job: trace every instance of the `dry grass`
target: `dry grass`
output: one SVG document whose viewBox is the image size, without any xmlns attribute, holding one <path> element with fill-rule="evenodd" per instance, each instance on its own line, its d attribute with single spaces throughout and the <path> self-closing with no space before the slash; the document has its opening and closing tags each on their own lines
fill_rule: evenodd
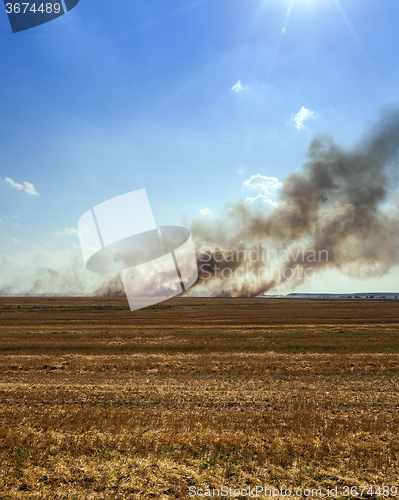
<svg viewBox="0 0 399 500">
<path fill-rule="evenodd" d="M 368 301 L 369 310 L 362 301 L 327 302 L 176 299 L 154 308 L 130 314 L 123 299 L 1 299 L 0 304 L 0 411 L 0 499 L 88 499 L 189 498 L 189 486 L 217 488 L 223 485 L 238 487 L 262 485 L 278 488 L 322 488 L 349 485 L 399 485 L 399 447 L 398 378 L 399 372 L 398 301 Z"/>
</svg>

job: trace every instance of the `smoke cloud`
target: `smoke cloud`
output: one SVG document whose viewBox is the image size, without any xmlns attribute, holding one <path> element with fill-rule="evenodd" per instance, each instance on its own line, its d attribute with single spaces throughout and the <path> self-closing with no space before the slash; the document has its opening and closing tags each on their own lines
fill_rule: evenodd
<svg viewBox="0 0 399 500">
<path fill-rule="evenodd" d="M 191 228 L 198 248 L 200 277 L 191 294 L 218 294 L 232 296 L 255 296 L 272 290 L 293 289 L 302 283 L 307 270 L 315 271 L 333 267 L 350 276 L 364 279 L 382 276 L 399 263 L 399 198 L 397 188 L 399 141 L 399 108 L 384 109 L 378 122 L 351 149 L 339 146 L 330 135 L 316 136 L 307 149 L 307 160 L 301 172 L 294 172 L 283 181 L 278 206 L 270 213 L 255 211 L 244 203 L 232 208 L 211 226 L 208 221 L 196 221 Z"/>
</svg>

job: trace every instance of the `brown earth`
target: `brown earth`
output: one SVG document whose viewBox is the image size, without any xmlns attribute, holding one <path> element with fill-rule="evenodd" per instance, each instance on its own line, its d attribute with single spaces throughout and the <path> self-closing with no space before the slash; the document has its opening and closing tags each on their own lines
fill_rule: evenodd
<svg viewBox="0 0 399 500">
<path fill-rule="evenodd" d="M 344 487 L 357 487 L 351 491 L 368 497 L 399 496 L 399 440 L 398 385 L 399 368 L 399 300 L 202 299 L 178 298 L 132 313 L 123 298 L 16 298 L 0 297 L 0 499 L 86 499 L 191 498 L 189 488 L 199 488 L 216 499 L 221 487 L 245 489 L 261 486 L 276 490 L 273 498 L 283 498 L 281 488 L 316 498 L 327 497 L 328 489 L 337 487 L 338 498 L 349 492 Z M 237 493 L 233 498 L 251 498 Z"/>
</svg>

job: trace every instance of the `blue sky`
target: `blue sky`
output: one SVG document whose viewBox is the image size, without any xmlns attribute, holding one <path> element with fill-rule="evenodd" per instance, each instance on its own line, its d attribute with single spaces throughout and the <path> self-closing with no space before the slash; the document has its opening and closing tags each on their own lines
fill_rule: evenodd
<svg viewBox="0 0 399 500">
<path fill-rule="evenodd" d="M 377 117 L 382 106 L 399 101 L 399 63 L 397 58 L 399 5 L 396 0 L 385 0 L 383 4 L 370 0 L 211 0 L 192 2 L 188 0 L 102 1 L 83 0 L 68 14 L 30 31 L 12 34 L 5 10 L 0 8 L 0 253 L 4 257 L 1 269 L 4 276 L 21 268 L 23 260 L 53 262 L 79 240 L 69 229 L 76 228 L 79 217 L 92 206 L 125 192 L 146 187 L 157 224 L 187 224 L 200 216 L 200 210 L 206 208 L 215 215 L 228 205 L 258 194 L 242 184 L 256 173 L 283 180 L 289 172 L 301 168 L 308 143 L 317 132 L 329 132 L 342 144 L 350 146 Z M 299 129 L 292 118 L 302 107 L 314 113 Z M 396 279 L 390 278 L 380 283 L 362 285 L 362 289 L 395 287 Z M 342 280 L 348 290 L 361 285 Z M 25 181 L 33 185 L 38 195 L 26 188 Z"/>
</svg>

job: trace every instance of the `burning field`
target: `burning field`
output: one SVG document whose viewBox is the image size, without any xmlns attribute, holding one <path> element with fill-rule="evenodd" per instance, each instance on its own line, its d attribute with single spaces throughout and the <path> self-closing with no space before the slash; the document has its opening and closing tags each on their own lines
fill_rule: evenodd
<svg viewBox="0 0 399 500">
<path fill-rule="evenodd" d="M 231 492 L 260 486 L 270 488 L 277 499 L 288 488 L 294 495 L 326 497 L 329 490 L 343 496 L 347 485 L 366 495 L 377 498 L 379 491 L 395 497 L 399 466 L 398 370 L 399 366 L 398 300 L 326 300 L 177 298 L 131 314 L 125 298 L 0 298 L 1 377 L 0 408 L 1 475 L 0 494 L 1 499 L 89 499 L 190 498 L 190 494 L 232 488 Z"/>
<path fill-rule="evenodd" d="M 131 314 L 119 275 L 88 284 L 80 253 L 63 273 L 48 267 L 34 273 L 33 285 L 22 284 L 16 279 L 1 286 L 1 295 L 23 290 L 32 293 L 93 293 L 97 298 L 44 298 L 0 297 L 0 325 L 1 499 L 116 499 L 218 497 L 250 498 L 255 490 L 258 498 L 291 496 L 295 497 L 396 496 L 399 480 L 398 343 L 399 301 L 394 299 L 309 300 L 254 297 L 264 292 L 293 290 L 316 272 L 321 280 L 326 270 L 362 279 L 385 276 L 399 264 L 399 229 L 397 175 L 399 144 L 399 110 L 387 109 L 365 136 L 350 149 L 337 145 L 330 136 L 314 137 L 307 151 L 308 160 L 300 172 L 294 172 L 283 181 L 258 174 L 245 181 L 264 192 L 256 197 L 267 201 L 270 186 L 279 190 L 279 199 L 272 210 L 257 211 L 246 202 L 231 206 L 222 216 L 191 224 L 197 250 L 199 280 L 185 295 Z M 154 290 L 140 290 L 145 297 L 154 293 L 167 297 L 175 291 L 161 272 L 157 272 Z"/>
</svg>

